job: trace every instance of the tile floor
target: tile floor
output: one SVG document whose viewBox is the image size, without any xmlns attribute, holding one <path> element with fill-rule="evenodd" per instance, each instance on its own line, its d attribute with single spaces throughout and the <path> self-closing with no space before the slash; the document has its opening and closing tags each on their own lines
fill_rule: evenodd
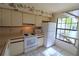
<svg viewBox="0 0 79 59">
<path fill-rule="evenodd" d="M 44 47 L 41 47 L 32 51 L 19 55 L 21 56 L 72 56 L 74 55 L 70 53 L 66 51 L 65 51 L 59 47 L 55 46 L 47 48 Z"/>
</svg>

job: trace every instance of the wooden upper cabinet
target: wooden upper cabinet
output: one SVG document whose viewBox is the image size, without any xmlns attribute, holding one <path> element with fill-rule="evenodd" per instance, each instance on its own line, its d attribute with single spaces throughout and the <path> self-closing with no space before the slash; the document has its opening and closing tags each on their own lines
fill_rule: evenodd
<svg viewBox="0 0 79 59">
<path fill-rule="evenodd" d="M 42 17 L 42 21 L 50 21 L 50 19 L 46 17 Z"/>
<path fill-rule="evenodd" d="M 2 9 L 0 9 L 0 26 L 2 26 Z"/>
<path fill-rule="evenodd" d="M 35 15 L 27 14 L 24 13 L 23 16 L 23 23 L 30 24 L 35 24 Z"/>
<path fill-rule="evenodd" d="M 11 10 L 6 9 L 2 9 L 2 26 L 11 26 Z"/>
<path fill-rule="evenodd" d="M 42 16 L 36 16 L 35 23 L 36 26 L 38 27 L 42 26 Z"/>
<path fill-rule="evenodd" d="M 12 26 L 22 26 L 22 13 L 21 12 L 12 10 L 12 22 L 11 20 Z"/>
</svg>

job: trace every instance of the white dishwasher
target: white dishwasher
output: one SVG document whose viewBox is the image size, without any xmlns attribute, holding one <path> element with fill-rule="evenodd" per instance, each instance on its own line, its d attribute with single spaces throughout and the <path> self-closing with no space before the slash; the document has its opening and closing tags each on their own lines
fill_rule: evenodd
<svg viewBox="0 0 79 59">
<path fill-rule="evenodd" d="M 24 51 L 25 53 L 30 51 L 36 49 L 38 45 L 37 38 L 35 35 L 31 35 L 29 36 L 24 36 Z"/>
</svg>

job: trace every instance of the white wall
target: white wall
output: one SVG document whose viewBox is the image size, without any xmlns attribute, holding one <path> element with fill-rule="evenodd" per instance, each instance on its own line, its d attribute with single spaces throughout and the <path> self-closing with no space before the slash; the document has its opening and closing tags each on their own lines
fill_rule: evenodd
<svg viewBox="0 0 79 59">
<path fill-rule="evenodd" d="M 77 48 L 76 48 L 71 44 L 66 43 L 57 39 L 56 40 L 56 45 L 64 50 L 65 50 L 73 55 L 76 55 L 77 53 Z"/>
<path fill-rule="evenodd" d="M 77 37 L 79 38 L 79 16 L 78 19 L 78 30 Z M 79 39 L 78 40 L 78 47 L 77 52 L 77 56 L 79 56 Z"/>
</svg>

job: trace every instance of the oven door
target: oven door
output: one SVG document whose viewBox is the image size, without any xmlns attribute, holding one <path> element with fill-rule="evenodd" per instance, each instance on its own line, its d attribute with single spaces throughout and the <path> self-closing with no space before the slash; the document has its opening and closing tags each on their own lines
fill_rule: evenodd
<svg viewBox="0 0 79 59">
<path fill-rule="evenodd" d="M 36 44 L 38 44 L 37 39 L 37 37 L 35 36 L 27 36 L 29 37 L 24 37 L 24 44 L 25 52 L 26 50 L 29 51 L 34 49 L 37 48 L 38 45 Z"/>
</svg>

